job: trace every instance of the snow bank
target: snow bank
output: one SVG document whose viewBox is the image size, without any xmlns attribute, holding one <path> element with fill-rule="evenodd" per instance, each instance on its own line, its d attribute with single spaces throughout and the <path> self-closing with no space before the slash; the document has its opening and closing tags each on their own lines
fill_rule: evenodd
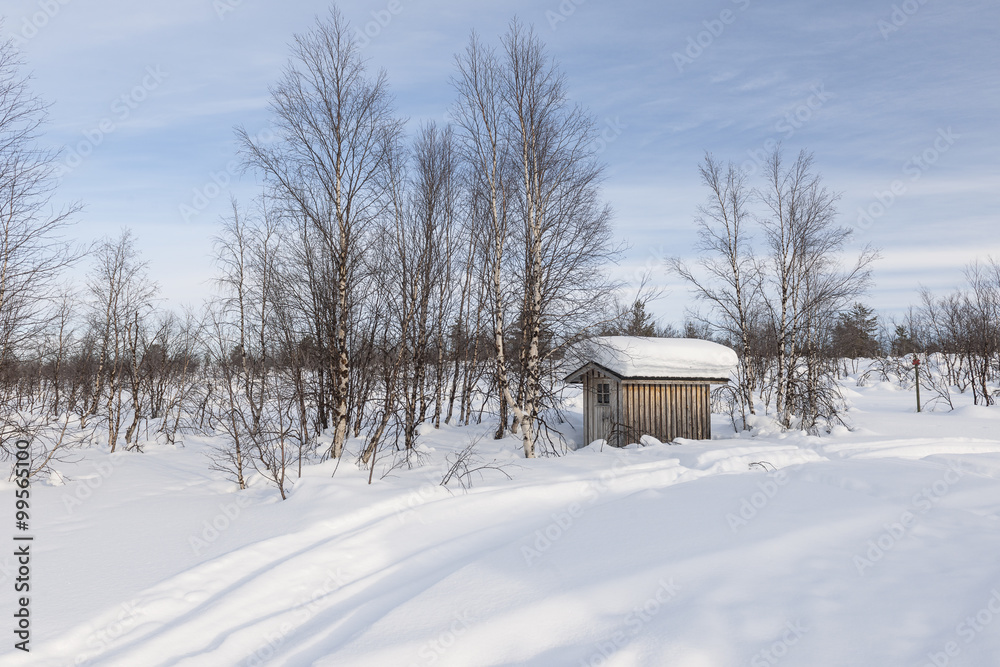
<svg viewBox="0 0 1000 667">
<path fill-rule="evenodd" d="M 574 371 L 587 362 L 592 361 L 624 377 L 727 378 L 738 363 L 737 354 L 730 348 L 713 342 L 697 339 L 687 339 L 617 336 L 607 336 L 592 339 L 573 347 L 567 354 L 567 372 Z"/>
</svg>

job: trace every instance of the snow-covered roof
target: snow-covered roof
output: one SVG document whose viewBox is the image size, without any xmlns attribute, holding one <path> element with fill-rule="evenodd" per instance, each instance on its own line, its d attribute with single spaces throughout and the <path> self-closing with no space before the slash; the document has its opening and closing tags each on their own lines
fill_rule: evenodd
<svg viewBox="0 0 1000 667">
<path fill-rule="evenodd" d="M 592 363 L 622 379 L 637 378 L 661 379 L 727 379 L 738 362 L 737 354 L 731 348 L 712 342 L 698 339 L 615 336 L 606 336 L 591 339 L 573 346 L 566 353 L 566 369 L 575 369 L 566 377 L 567 381 L 579 380 L 578 374 Z"/>
</svg>

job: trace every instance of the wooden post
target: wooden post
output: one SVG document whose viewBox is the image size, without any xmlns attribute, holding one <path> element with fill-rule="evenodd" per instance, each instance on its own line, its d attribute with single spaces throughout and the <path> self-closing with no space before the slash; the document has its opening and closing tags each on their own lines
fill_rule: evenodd
<svg viewBox="0 0 1000 667">
<path fill-rule="evenodd" d="M 920 388 L 919 371 L 920 362 L 915 353 L 912 363 L 914 367 L 915 371 L 916 383 L 916 390 L 917 412 L 921 412 L 920 392 Z"/>
</svg>

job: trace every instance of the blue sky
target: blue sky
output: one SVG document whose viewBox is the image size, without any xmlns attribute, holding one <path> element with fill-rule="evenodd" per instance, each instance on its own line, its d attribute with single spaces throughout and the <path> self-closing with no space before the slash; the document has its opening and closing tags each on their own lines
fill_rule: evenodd
<svg viewBox="0 0 1000 667">
<path fill-rule="evenodd" d="M 828 187 L 840 193 L 841 223 L 857 227 L 856 244 L 871 243 L 883 249 L 869 303 L 895 316 L 916 300 L 919 284 L 940 291 L 959 286 L 963 266 L 974 259 L 1000 255 L 997 212 L 1000 208 L 1000 39 L 1000 3 L 989 1 L 764 2 L 760 0 L 670 3 L 583 1 L 463 3 L 426 0 L 373 0 L 339 5 L 357 29 L 367 30 L 365 56 L 387 71 L 399 112 L 414 126 L 425 120 L 444 121 L 452 96 L 453 59 L 473 29 L 492 41 L 515 15 L 534 26 L 566 73 L 572 97 L 589 108 L 606 130 L 606 197 L 614 209 L 617 235 L 631 244 L 615 274 L 629 280 L 648 267 L 668 292 L 653 308 L 665 321 L 680 321 L 691 301 L 685 287 L 662 271 L 663 255 L 692 255 L 695 238 L 692 220 L 705 197 L 696 169 L 705 151 L 754 167 L 756 157 L 780 139 L 790 157 L 801 148 L 811 150 Z M 255 183 L 235 169 L 234 125 L 267 132 L 267 87 L 278 78 L 293 33 L 305 31 L 329 4 L 310 0 L 179 0 L 163 1 L 5 0 L 3 33 L 18 40 L 36 92 L 52 104 L 45 141 L 65 149 L 66 171 L 57 197 L 85 203 L 73 233 L 86 242 L 131 226 L 164 298 L 172 305 L 197 304 L 211 290 L 211 240 L 232 190 L 242 200 L 255 195 Z"/>
</svg>

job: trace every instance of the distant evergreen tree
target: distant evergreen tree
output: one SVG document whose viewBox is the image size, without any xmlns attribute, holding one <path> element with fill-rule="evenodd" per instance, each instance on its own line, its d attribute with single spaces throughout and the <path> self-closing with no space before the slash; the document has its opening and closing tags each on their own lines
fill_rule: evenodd
<svg viewBox="0 0 1000 667">
<path fill-rule="evenodd" d="M 893 356 L 903 356 L 915 353 L 919 350 L 918 344 L 914 336 L 902 325 L 897 325 L 894 332 L 891 344 L 891 352 Z"/>
<path fill-rule="evenodd" d="M 601 327 L 600 335 L 612 336 L 672 337 L 676 333 L 672 326 L 659 327 L 654 319 L 646 310 L 644 300 L 636 299 L 628 309 L 618 305 L 618 312 L 614 320 Z"/>
<path fill-rule="evenodd" d="M 713 341 L 711 327 L 705 323 L 699 323 L 688 320 L 684 322 L 683 333 L 683 337 L 688 338 L 693 338 Z"/>
<path fill-rule="evenodd" d="M 667 338 L 676 338 L 680 337 L 678 330 L 673 324 L 668 323 L 657 327 L 656 333 L 656 337 Z"/>
<path fill-rule="evenodd" d="M 840 314 L 833 332 L 833 355 L 852 359 L 877 357 L 881 351 L 880 346 L 876 337 L 878 328 L 878 319 L 873 310 L 860 303 L 855 303 L 849 311 Z"/>
<path fill-rule="evenodd" d="M 655 321 L 646 311 L 644 302 L 637 299 L 633 304 L 626 317 L 623 329 L 623 335 L 653 337 L 657 335 L 657 329 Z"/>
</svg>

